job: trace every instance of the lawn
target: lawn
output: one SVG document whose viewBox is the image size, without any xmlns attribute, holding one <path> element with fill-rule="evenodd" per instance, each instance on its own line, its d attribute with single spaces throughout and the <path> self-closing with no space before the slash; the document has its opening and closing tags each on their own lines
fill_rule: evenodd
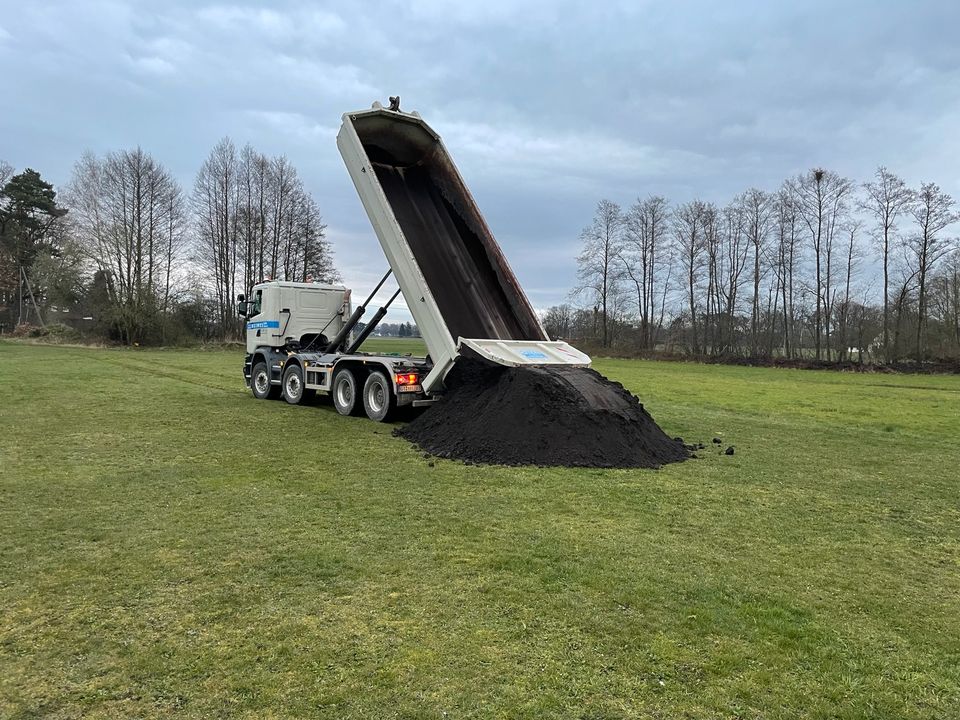
<svg viewBox="0 0 960 720">
<path fill-rule="evenodd" d="M 652 472 L 480 467 L 427 458 L 375 422 L 338 416 L 328 404 L 306 407 L 255 401 L 242 386 L 240 352 L 60 348 L 0 343 L 0 717 L 560 718 L 946 718 L 960 715 L 960 377 L 864 375 L 599 359 L 594 366 L 637 393 L 667 432 L 708 445 L 698 459 Z M 737 449 L 732 457 L 719 454 L 714 435 Z"/>
</svg>

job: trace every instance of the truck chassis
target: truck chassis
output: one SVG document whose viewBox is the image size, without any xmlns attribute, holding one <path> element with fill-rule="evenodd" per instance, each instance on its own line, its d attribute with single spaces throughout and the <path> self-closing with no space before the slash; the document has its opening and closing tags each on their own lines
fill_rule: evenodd
<svg viewBox="0 0 960 720">
<path fill-rule="evenodd" d="M 304 404 L 317 394 L 332 396 L 334 406 L 341 415 L 367 415 L 371 420 L 390 421 L 398 408 L 427 405 L 434 401 L 425 394 L 421 382 L 433 367 L 428 359 L 409 356 L 357 353 L 295 352 L 264 346 L 246 355 L 243 370 L 246 385 L 257 399 L 284 399 L 291 404 Z"/>
</svg>

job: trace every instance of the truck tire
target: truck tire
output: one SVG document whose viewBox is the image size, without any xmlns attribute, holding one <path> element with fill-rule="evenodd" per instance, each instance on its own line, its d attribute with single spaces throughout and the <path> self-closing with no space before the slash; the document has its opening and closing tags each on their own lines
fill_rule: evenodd
<svg viewBox="0 0 960 720">
<path fill-rule="evenodd" d="M 362 410 L 363 406 L 360 400 L 355 374 L 347 368 L 342 368 L 335 373 L 332 383 L 332 395 L 335 408 L 342 415 L 358 415 Z"/>
<path fill-rule="evenodd" d="M 260 361 L 255 364 L 252 369 L 250 385 L 254 397 L 261 400 L 270 399 L 276 399 L 280 396 L 281 388 L 273 385 L 270 378 L 270 372 L 266 362 Z"/>
<path fill-rule="evenodd" d="M 379 422 L 385 422 L 393 417 L 396 406 L 396 398 L 390 381 L 382 371 L 373 371 L 368 376 L 364 384 L 363 397 L 363 406 L 368 417 L 372 420 Z"/>
<path fill-rule="evenodd" d="M 315 391 L 311 389 L 307 389 L 304 384 L 304 378 L 302 368 L 296 363 L 292 363 L 284 370 L 283 379 L 281 387 L 283 396 L 287 403 L 296 405 L 306 403 L 315 395 Z"/>
</svg>

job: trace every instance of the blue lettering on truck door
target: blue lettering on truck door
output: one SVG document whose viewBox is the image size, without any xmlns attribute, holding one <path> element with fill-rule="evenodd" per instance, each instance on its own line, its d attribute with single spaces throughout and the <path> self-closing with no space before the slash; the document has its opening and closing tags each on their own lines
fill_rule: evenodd
<svg viewBox="0 0 960 720">
<path fill-rule="evenodd" d="M 251 330 L 273 328 L 280 328 L 279 321 L 259 321 L 255 322 L 247 322 L 247 330 Z"/>
</svg>

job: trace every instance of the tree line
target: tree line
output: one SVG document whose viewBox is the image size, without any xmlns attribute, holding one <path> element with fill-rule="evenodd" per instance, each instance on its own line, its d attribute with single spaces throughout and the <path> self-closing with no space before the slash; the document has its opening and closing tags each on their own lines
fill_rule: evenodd
<svg viewBox="0 0 960 720">
<path fill-rule="evenodd" d="M 958 219 L 955 200 L 932 182 L 914 188 L 882 166 L 868 182 L 859 183 L 817 167 L 788 180 L 774 191 L 749 188 L 723 206 L 697 199 L 678 204 L 653 194 L 626 207 L 601 199 L 590 224 L 581 232 L 582 250 L 577 258 L 578 280 L 569 302 L 549 309 L 543 317 L 549 334 L 600 346 L 687 354 L 691 356 L 886 361 L 960 357 L 960 252 L 954 229 Z M 287 157 L 270 157 L 225 138 L 210 151 L 187 192 L 167 168 L 141 148 L 81 156 L 61 193 L 31 168 L 20 172 L 0 161 L 0 324 L 8 330 L 20 324 L 43 325 L 65 317 L 105 338 L 126 343 L 156 343 L 238 337 L 242 326 L 234 311 L 234 297 L 262 279 L 338 281 L 320 210 Z"/>
<path fill-rule="evenodd" d="M 248 145 L 239 150 L 228 137 L 219 142 L 202 164 L 188 192 L 165 166 L 141 148 L 111 152 L 101 157 L 87 152 L 76 162 L 69 183 L 59 192 L 31 168 L 18 173 L 7 163 L 0 163 L 0 321 L 8 330 L 23 325 L 44 326 L 62 318 L 106 339 L 127 343 L 164 343 L 192 339 L 226 339 L 238 337 L 243 325 L 235 311 L 235 296 L 263 279 L 330 282 L 339 280 L 319 207 L 287 157 L 268 157 Z"/>
<path fill-rule="evenodd" d="M 578 280 L 569 303 L 549 308 L 543 317 L 549 334 L 601 345 L 685 354 L 696 357 L 729 357 L 886 361 L 960 358 L 960 244 L 952 229 L 959 219 L 954 199 L 933 182 L 914 188 L 882 166 L 869 181 L 859 184 L 830 170 L 814 168 L 784 182 L 776 191 L 749 188 L 723 206 L 697 199 L 678 204 L 656 195 L 638 200 L 627 209 L 605 198 L 598 203 L 592 222 L 581 233 L 582 250 L 577 258 Z"/>
<path fill-rule="evenodd" d="M 421 334 L 417 324 L 410 322 L 392 323 L 386 322 L 382 322 L 377 325 L 376 330 L 372 333 L 372 337 L 420 338 Z M 359 335 L 366 327 L 366 323 L 361 321 L 357 323 L 355 332 Z"/>
</svg>

